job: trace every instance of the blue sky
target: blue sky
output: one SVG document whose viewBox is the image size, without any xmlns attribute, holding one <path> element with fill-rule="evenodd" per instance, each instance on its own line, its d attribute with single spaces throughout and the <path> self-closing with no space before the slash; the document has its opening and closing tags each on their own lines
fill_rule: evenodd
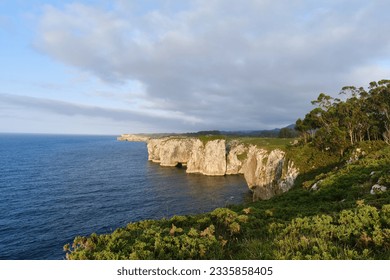
<svg viewBox="0 0 390 280">
<path fill-rule="evenodd" d="M 177 132 L 219 129 L 226 130 L 265 129 L 289 125 L 310 110 L 310 103 L 321 91 L 335 96 L 344 85 L 366 86 L 370 81 L 390 78 L 390 20 L 387 13 L 390 7 L 390 1 L 309 1 L 301 0 L 285 1 L 253 0 L 241 1 L 225 0 L 105 1 L 22 1 L 0 0 L 0 132 L 65 133 L 110 134 L 149 132 Z"/>
</svg>

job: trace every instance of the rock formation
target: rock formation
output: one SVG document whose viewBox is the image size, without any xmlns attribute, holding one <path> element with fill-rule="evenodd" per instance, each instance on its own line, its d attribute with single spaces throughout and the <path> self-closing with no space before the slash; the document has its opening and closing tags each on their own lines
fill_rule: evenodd
<svg viewBox="0 0 390 280">
<path fill-rule="evenodd" d="M 226 174 L 229 175 L 240 174 L 244 174 L 243 171 L 242 166 L 243 168 L 243 163 L 247 157 L 247 148 L 242 144 L 236 141 L 233 141 L 228 147 L 227 159 L 227 163 Z"/>
<path fill-rule="evenodd" d="M 117 137 L 117 140 L 120 141 L 140 142 L 146 142 L 151 138 L 149 137 L 140 135 L 130 134 L 122 134 L 121 136 Z"/>
<path fill-rule="evenodd" d="M 164 141 L 159 145 L 158 150 L 158 156 L 161 166 L 176 166 L 179 164 L 186 164 L 190 158 L 193 144 L 193 141 L 190 139 L 169 139 Z"/>
<path fill-rule="evenodd" d="M 200 173 L 205 175 L 214 176 L 224 176 L 226 173 L 226 151 L 225 140 L 220 139 L 218 140 L 210 141 L 204 144 L 198 139 L 195 139 L 193 152 L 188 163 L 187 170 L 188 173 Z"/>
<path fill-rule="evenodd" d="M 237 141 L 233 141 L 227 145 L 225 139 L 220 139 L 203 142 L 199 139 L 195 138 L 177 137 L 168 137 L 157 139 L 150 139 L 147 144 L 149 160 L 159 163 L 162 166 L 176 166 L 180 165 L 187 166 L 186 173 L 199 173 L 211 176 L 220 176 L 238 174 L 243 174 L 247 183 L 249 188 L 253 191 L 253 200 L 268 199 L 275 195 L 289 190 L 293 185 L 298 174 L 298 170 L 294 166 L 293 162 L 286 160 L 285 152 L 278 149 L 270 151 L 260 148 L 254 145 L 247 146 Z"/>
<path fill-rule="evenodd" d="M 377 184 L 373 185 L 370 191 L 370 194 L 375 195 L 375 194 L 379 194 L 387 191 L 387 187 L 386 186 L 378 185 L 380 184 Z"/>
<path fill-rule="evenodd" d="M 270 152 L 253 145 L 249 147 L 248 154 L 243 166 L 243 173 L 249 188 L 253 191 L 254 200 L 263 199 L 269 199 L 275 195 L 289 190 L 293 185 L 298 172 L 291 161 L 286 164 L 285 153 L 279 149 L 273 150 Z"/>
</svg>

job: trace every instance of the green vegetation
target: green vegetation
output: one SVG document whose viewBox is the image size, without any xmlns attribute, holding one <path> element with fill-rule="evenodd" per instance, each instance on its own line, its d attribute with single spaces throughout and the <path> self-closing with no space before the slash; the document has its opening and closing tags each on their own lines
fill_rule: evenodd
<svg viewBox="0 0 390 280">
<path fill-rule="evenodd" d="M 388 259 L 390 246 L 390 204 L 384 205 L 381 210 L 371 206 L 361 204 L 353 210 L 344 210 L 335 217 L 330 215 L 319 215 L 312 217 L 296 218 L 286 225 L 276 223 L 270 224 L 270 231 L 276 233 L 275 244 L 276 249 L 274 253 L 276 259 L 368 259 L 373 256 L 372 252 L 375 251 L 377 257 Z"/>
<path fill-rule="evenodd" d="M 197 136 L 198 139 L 202 141 L 203 145 L 206 145 L 208 141 L 218 140 L 222 139 L 227 140 L 227 137 L 223 135 L 218 134 L 214 135 L 212 134 L 208 134 L 210 135 L 205 135 Z"/>
<path fill-rule="evenodd" d="M 276 149 L 278 149 L 285 150 L 286 148 L 293 140 L 288 138 L 268 138 L 248 137 L 241 137 L 237 138 L 232 138 L 228 139 L 231 141 L 235 140 L 248 146 L 251 145 L 256 145 L 265 149 L 269 151 Z"/>
<path fill-rule="evenodd" d="M 311 103 L 317 107 L 307 114 L 303 120 L 298 119 L 296 123 L 296 128 L 301 134 L 304 143 L 311 142 L 322 151 L 326 150 L 343 155 L 344 151 L 358 143 L 365 141 L 376 140 L 383 140 L 390 145 L 390 80 L 382 80 L 378 82 L 371 82 L 367 91 L 363 87 L 357 88 L 353 86 L 347 86 L 342 88 L 340 95 L 347 96 L 344 101 L 338 98 L 334 98 L 328 95 L 321 93 L 316 100 Z"/>
<path fill-rule="evenodd" d="M 284 128 L 282 128 L 279 132 L 278 137 L 281 138 L 294 138 L 298 137 L 298 132 L 296 130 L 286 127 Z"/>
<path fill-rule="evenodd" d="M 269 200 L 217 209 L 212 212 L 199 215 L 175 216 L 169 219 L 136 222 L 116 230 L 112 234 L 93 235 L 86 237 L 76 237 L 72 245 L 68 244 L 64 247 L 69 259 L 390 259 L 390 192 L 379 193 L 374 195 L 370 194 L 371 185 L 380 182 L 390 187 L 390 147 L 386 145 L 370 145 L 366 143 L 366 147 L 377 148 L 355 162 L 348 164 L 342 164 L 337 160 L 330 169 L 325 161 L 313 162 L 324 173 L 313 173 L 309 167 L 301 176 L 300 183 L 288 192 Z M 315 191 L 310 189 L 312 183 L 322 179 L 319 190 Z M 304 147 L 302 152 L 309 148 Z"/>
<path fill-rule="evenodd" d="M 244 152 L 244 153 L 237 155 L 237 159 L 241 161 L 242 162 L 247 159 L 248 155 L 247 152 Z"/>
<path fill-rule="evenodd" d="M 227 142 L 237 140 L 247 145 L 256 145 L 271 150 L 277 148 L 284 150 L 288 158 L 293 160 L 300 173 L 294 186 L 290 191 L 269 200 L 217 209 L 209 213 L 197 215 L 177 216 L 167 219 L 131 223 L 109 234 L 93 234 L 88 237 L 76 237 L 73 243 L 64 246 L 68 259 L 386 259 L 390 259 L 390 191 L 370 193 L 372 186 L 378 183 L 390 189 L 390 88 L 390 81 L 371 82 L 369 91 L 352 87 L 343 88 L 343 93 L 348 92 L 352 95 L 344 101 L 321 94 L 314 103 L 320 106 L 307 114 L 304 120 L 297 120 L 297 129 L 301 135 L 299 146 L 290 144 L 291 139 L 265 139 L 245 137 L 236 138 L 218 135 L 201 137 L 205 141 L 224 138 Z"/>
<path fill-rule="evenodd" d="M 210 134 L 206 135 L 197 136 L 197 138 L 201 140 L 204 145 L 210 141 L 222 139 L 226 141 L 228 144 L 232 142 L 238 142 L 243 144 L 247 146 L 252 145 L 256 145 L 265 149 L 269 151 L 276 149 L 286 150 L 287 146 L 291 144 L 294 140 L 290 138 L 271 138 L 249 137 L 239 137 L 223 135 L 219 134 L 214 135 Z"/>
<path fill-rule="evenodd" d="M 66 255 L 68 259 L 208 259 L 211 255 L 214 258 L 223 258 L 225 249 L 230 246 L 229 242 L 237 237 L 241 232 L 242 224 L 247 222 L 248 216 L 244 214 L 240 215 L 233 211 L 225 208 L 219 208 L 206 215 L 188 216 L 175 216 L 168 220 L 163 219 L 159 221 L 148 220 L 130 224 L 125 228 L 116 229 L 112 234 L 100 235 L 93 234 L 89 237 L 76 237 L 72 246 L 72 251 L 69 244 L 65 245 L 64 249 L 71 253 Z"/>
</svg>

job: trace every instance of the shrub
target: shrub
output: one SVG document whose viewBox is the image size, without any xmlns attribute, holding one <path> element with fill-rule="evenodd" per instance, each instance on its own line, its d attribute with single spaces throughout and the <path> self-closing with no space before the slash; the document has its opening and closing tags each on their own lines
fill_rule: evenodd
<svg viewBox="0 0 390 280">
<path fill-rule="evenodd" d="M 383 206 L 381 212 L 371 206 L 361 205 L 352 210 L 343 210 L 335 219 L 331 216 L 327 215 L 318 215 L 313 217 L 295 218 L 280 231 L 281 225 L 274 223 L 270 225 L 270 232 L 275 233 L 280 232 L 274 240 L 276 247 L 274 253 L 275 259 L 366 259 L 373 258 L 376 253 L 389 255 L 388 249 L 390 248 L 390 231 L 388 222 L 390 217 L 390 205 Z"/>
<path fill-rule="evenodd" d="M 223 208 L 218 208 L 209 214 L 198 217 L 184 216 L 175 216 L 168 220 L 152 221 L 143 221 L 129 224 L 124 228 L 118 229 L 111 234 L 93 234 L 89 237 L 76 237 L 72 245 L 68 244 L 64 246 L 68 259 L 179 259 L 213 259 L 223 258 L 225 253 L 224 248 L 228 242 L 236 242 L 232 237 L 240 235 L 242 228 L 241 224 L 246 223 L 248 219 L 248 215 L 241 215 L 229 209 Z"/>
</svg>

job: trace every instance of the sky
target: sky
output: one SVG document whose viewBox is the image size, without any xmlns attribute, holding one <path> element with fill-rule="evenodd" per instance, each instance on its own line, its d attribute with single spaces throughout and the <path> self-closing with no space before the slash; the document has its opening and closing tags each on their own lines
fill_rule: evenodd
<svg viewBox="0 0 390 280">
<path fill-rule="evenodd" d="M 160 132 L 190 132 L 202 130 L 251 130 L 280 128 L 292 124 L 312 109 L 311 101 L 323 92 L 335 97 L 345 85 L 367 86 L 369 82 L 390 78 L 390 1 L 382 0 L 365 1 L 355 0 L 244 0 L 187 0 L 149 0 L 43 1 L 0 0 L 0 132 L 87 134 L 151 133 Z"/>
</svg>

